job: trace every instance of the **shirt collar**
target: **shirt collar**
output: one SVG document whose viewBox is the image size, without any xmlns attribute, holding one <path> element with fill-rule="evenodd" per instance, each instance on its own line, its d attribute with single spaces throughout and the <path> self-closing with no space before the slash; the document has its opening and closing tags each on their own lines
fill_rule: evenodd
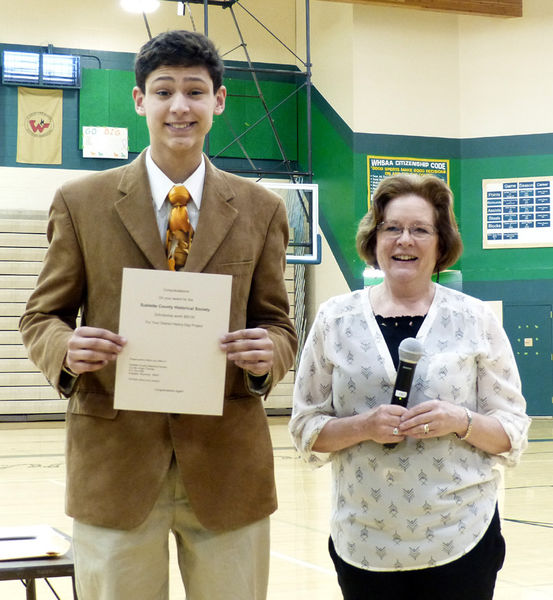
<svg viewBox="0 0 553 600">
<path fill-rule="evenodd" d="M 156 208 L 159 211 L 165 200 L 168 193 L 175 183 L 168 178 L 152 159 L 150 146 L 146 153 L 146 167 L 153 201 Z M 190 194 L 192 200 L 199 210 L 200 208 L 205 177 L 205 160 L 202 153 L 200 165 L 184 182 L 180 182 L 186 187 Z"/>
</svg>

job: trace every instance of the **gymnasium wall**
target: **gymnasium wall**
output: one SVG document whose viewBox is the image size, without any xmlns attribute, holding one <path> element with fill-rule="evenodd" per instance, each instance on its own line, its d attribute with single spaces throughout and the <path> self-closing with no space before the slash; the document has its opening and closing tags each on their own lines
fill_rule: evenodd
<svg viewBox="0 0 553 600">
<path fill-rule="evenodd" d="M 367 208 L 365 155 L 376 154 L 420 157 L 435 156 L 451 159 L 451 184 L 457 196 L 457 210 L 467 250 L 461 264 L 466 280 L 548 278 L 550 250 L 481 250 L 481 178 L 547 174 L 553 146 L 550 107 L 553 94 L 553 62 L 547 58 L 553 53 L 553 4 L 548 0 L 525 0 L 523 19 L 504 19 L 447 14 L 436 12 L 311 0 L 311 33 L 314 92 L 313 141 L 315 179 L 321 186 L 321 220 L 325 235 L 351 288 L 360 284 L 362 266 L 355 256 L 352 238 L 357 222 Z M 0 44 L 45 45 L 68 48 L 91 48 L 90 54 L 101 57 L 103 68 L 131 69 L 133 52 L 147 38 L 142 15 L 124 14 L 114 0 L 101 0 L 92 5 L 58 2 L 44 11 L 44 3 L 34 0 L 21 3 L 1 0 Z M 304 0 L 255 1 L 255 11 L 293 51 L 302 52 Z M 22 184 L 14 158 L 15 132 L 13 106 L 16 89 L 2 86 L 0 165 L 3 169 L 3 190 L 10 184 L 12 167 L 16 169 L 9 188 Z M 292 65 L 293 57 L 278 44 L 268 44 L 266 34 L 237 9 L 253 60 Z M 227 11 L 210 9 L 210 33 L 222 48 L 232 48 L 238 40 Z M 148 17 L 153 33 L 176 26 L 190 27 L 189 19 L 177 16 L 172 2 L 162 2 L 161 10 Z M 70 144 L 62 166 L 70 169 L 108 168 L 113 161 L 70 163 L 74 154 Z M 77 135 L 77 104 L 71 96 L 78 93 L 66 89 L 67 124 Z M 203 28 L 202 6 L 194 6 L 195 26 Z M 237 49 L 225 58 L 241 58 Z M 82 66 L 94 68 L 94 58 Z M 46 206 L 50 198 L 35 199 Z M 2 203 L 11 201 L 3 195 Z"/>
<path fill-rule="evenodd" d="M 313 69 L 313 178 L 319 185 L 321 227 L 330 252 L 325 252 L 322 265 L 309 268 L 319 282 L 312 285 L 312 305 L 314 309 L 331 292 L 362 286 L 363 265 L 356 255 L 353 241 L 357 223 L 367 209 L 367 155 L 450 159 L 450 182 L 456 197 L 456 210 L 466 250 L 457 267 L 463 271 L 464 290 L 486 299 L 528 308 L 529 317 L 535 303 L 551 305 L 553 248 L 482 250 L 482 179 L 550 175 L 553 168 L 553 60 L 553 3 L 548 0 L 525 0 L 523 18 L 507 19 L 457 15 L 409 9 L 311 0 L 311 45 Z M 0 44 L 47 45 L 68 48 L 91 48 L 90 54 L 101 54 L 111 68 L 125 69 L 120 60 L 127 52 L 129 59 L 146 38 L 142 17 L 123 14 L 115 1 L 103 0 L 74 9 L 75 3 L 61 2 L 44 10 L 44 3 L 33 0 L 23 3 L 1 0 Z M 240 0 L 269 23 L 281 38 L 301 56 L 303 51 L 303 0 L 256 1 Z M 268 44 L 264 33 L 242 16 L 252 60 L 293 66 L 296 60 L 278 44 Z M 0 139 L 1 204 L 23 197 L 21 167 L 10 162 Z M 238 41 L 225 13 L 210 9 L 210 34 L 221 47 L 234 47 Z M 174 3 L 162 2 L 162 10 L 149 17 L 153 33 L 180 26 L 191 28 L 174 15 Z M 2 105 L 7 97 L 0 95 L 0 126 L 4 136 L 13 120 Z M 48 205 L 52 194 L 45 188 L 44 193 L 28 203 Z M 100 168 L 89 161 L 67 169 Z M 197 28 L 203 27 L 201 10 L 195 11 Z M 335 287 L 323 284 L 325 274 L 336 283 Z M 241 60 L 237 50 L 225 60 Z M 110 57 L 116 56 L 118 63 L 110 66 Z M 66 115 L 77 123 L 77 113 Z M 101 168 L 112 166 L 103 161 Z"/>
<path fill-rule="evenodd" d="M 456 15 L 400 8 L 352 5 L 315 0 L 312 4 L 313 26 L 313 81 L 320 96 L 314 123 L 315 177 L 321 183 L 322 221 L 331 245 L 351 287 L 361 284 L 363 265 L 357 260 L 351 239 L 356 223 L 367 209 L 366 154 L 450 159 L 450 183 L 456 195 L 456 209 L 466 248 L 460 264 L 465 282 L 508 280 L 545 279 L 551 277 L 553 249 L 482 250 L 482 179 L 552 174 L 553 118 L 550 108 L 553 97 L 553 13 L 553 4 L 548 0 L 525 0 L 523 19 L 504 19 Z"/>
<path fill-rule="evenodd" d="M 553 248 L 482 249 L 483 222 L 482 179 L 553 175 L 553 61 L 553 4 L 548 0 L 524 0 L 524 18 L 504 19 L 446 14 L 400 8 L 348 5 L 346 18 L 339 3 L 313 1 L 313 20 L 322 35 L 314 36 L 313 63 L 320 66 L 332 65 L 332 73 L 314 70 L 314 83 L 319 95 L 314 121 L 315 175 L 321 186 L 321 222 L 335 256 L 351 288 L 361 287 L 363 265 L 356 256 L 353 241 L 355 225 L 367 209 L 367 155 L 448 159 L 450 163 L 450 183 L 456 198 L 456 212 L 466 251 L 456 267 L 462 270 L 464 291 L 486 300 L 502 300 L 504 323 L 517 358 L 531 414 L 553 414 L 552 338 Z M 351 97 L 344 98 L 343 89 L 352 90 Z M 333 24 L 339 22 L 343 29 L 339 33 Z M 341 39 L 344 53 L 337 57 Z M 340 62 L 348 66 L 341 71 Z"/>
<path fill-rule="evenodd" d="M 135 52 L 148 38 L 142 14 L 131 14 L 121 8 L 118 0 L 97 0 L 88 3 L 71 0 L 62 0 L 46 3 L 41 0 L 26 0 L 20 3 L 9 0 L 0 0 L 0 42 L 4 43 L 83 48 L 90 48 L 112 52 Z M 247 0 L 242 3 L 262 21 L 269 24 L 272 31 L 293 50 L 296 45 L 296 0 L 260 1 Z M 265 62 L 289 63 L 291 58 L 289 52 L 268 40 L 265 32 L 244 11 L 237 7 L 235 12 L 254 60 Z M 225 58 L 233 60 L 242 60 L 242 51 L 237 47 L 240 41 L 228 9 L 213 7 L 209 11 L 209 33 L 219 46 L 230 52 Z M 184 17 L 176 15 L 176 3 L 163 1 L 157 11 L 148 15 L 148 21 L 152 35 L 171 29 L 193 29 L 192 22 L 188 15 Z M 191 5 L 195 29 L 204 32 L 203 5 Z"/>
</svg>

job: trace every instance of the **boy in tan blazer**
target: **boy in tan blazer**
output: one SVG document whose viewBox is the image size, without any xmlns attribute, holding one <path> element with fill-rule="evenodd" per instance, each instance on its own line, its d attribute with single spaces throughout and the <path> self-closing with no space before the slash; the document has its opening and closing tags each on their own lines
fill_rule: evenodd
<svg viewBox="0 0 553 600">
<path fill-rule="evenodd" d="M 21 331 L 30 356 L 56 389 L 70 399 L 67 417 L 67 511 L 74 519 L 74 546 L 79 600 L 158 600 L 168 598 L 168 533 L 173 531 L 177 543 L 179 564 L 188 600 L 256 600 L 266 598 L 269 556 L 269 516 L 276 508 L 272 449 L 262 399 L 292 366 L 297 344 L 283 278 L 288 237 L 287 219 L 281 199 L 257 184 L 216 169 L 202 152 L 205 137 L 211 127 L 213 116 L 223 113 L 227 91 L 222 84 L 223 64 L 213 44 L 203 35 L 186 31 L 173 31 L 158 35 L 142 47 L 135 62 L 136 84 L 133 93 L 136 112 L 146 118 L 151 146 L 130 164 L 65 183 L 54 195 L 48 227 L 49 247 L 38 282 L 21 319 Z M 220 342 L 227 359 L 223 416 L 184 415 L 116 410 L 113 406 L 115 360 L 127 341 L 118 334 L 122 268 L 167 269 L 165 235 L 170 207 L 166 196 L 173 184 L 184 183 L 192 197 L 187 209 L 195 232 L 184 271 L 233 275 L 229 332 Z M 183 362 L 192 350 L 183 343 Z M 79 310 L 83 318 L 76 327 Z"/>
</svg>

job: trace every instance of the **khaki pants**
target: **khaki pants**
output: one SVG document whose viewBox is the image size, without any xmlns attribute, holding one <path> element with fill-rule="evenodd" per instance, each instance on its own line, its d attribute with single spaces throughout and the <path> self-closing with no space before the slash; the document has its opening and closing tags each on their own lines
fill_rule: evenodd
<svg viewBox="0 0 553 600">
<path fill-rule="evenodd" d="M 175 464 L 173 464 L 154 508 L 144 523 L 130 531 L 107 529 L 74 522 L 73 537 L 77 591 L 79 600 L 169 600 L 169 558 L 168 539 L 170 530 L 175 535 L 179 565 L 187 600 L 266 600 L 269 565 L 269 517 L 241 529 L 225 532 L 212 532 L 202 527 L 191 510 Z"/>
</svg>

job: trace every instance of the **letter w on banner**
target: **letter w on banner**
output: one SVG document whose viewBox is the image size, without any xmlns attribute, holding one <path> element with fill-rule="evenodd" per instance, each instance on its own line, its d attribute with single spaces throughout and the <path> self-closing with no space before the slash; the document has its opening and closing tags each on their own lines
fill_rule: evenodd
<svg viewBox="0 0 553 600">
<path fill-rule="evenodd" d="M 62 125 L 63 103 L 63 91 L 55 89 L 43 89 L 18 87 L 18 109 L 17 162 L 37 164 L 62 164 Z"/>
</svg>

